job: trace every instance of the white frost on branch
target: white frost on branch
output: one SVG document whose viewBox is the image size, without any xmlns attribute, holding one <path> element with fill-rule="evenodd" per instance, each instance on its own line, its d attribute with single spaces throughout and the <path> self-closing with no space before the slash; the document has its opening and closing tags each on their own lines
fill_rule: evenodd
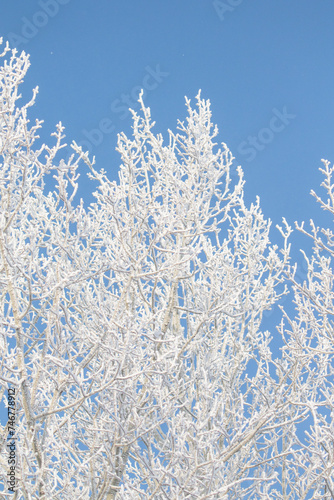
<svg viewBox="0 0 334 500">
<path fill-rule="evenodd" d="M 187 98 L 187 121 L 178 123 L 178 133 L 170 132 L 168 141 L 153 133 L 150 111 L 140 97 L 141 113 L 133 113 L 133 137 L 120 134 L 117 148 L 122 158 L 118 182 L 110 182 L 105 171 L 97 171 L 86 153 L 73 143 L 74 154 L 67 162 L 57 159 L 63 146 L 64 126 L 57 125 L 54 147 L 33 148 L 41 121 L 30 127 L 26 112 L 35 99 L 20 107 L 18 88 L 29 66 L 28 55 L 5 52 L 0 74 L 0 278 L 1 290 L 0 377 L 2 397 L 9 386 L 17 387 L 17 498 L 33 499 L 88 498 L 96 499 L 270 499 L 315 498 L 332 498 L 333 446 L 330 440 L 332 428 L 318 408 L 319 394 L 329 409 L 334 399 L 327 381 L 333 345 L 331 311 L 332 276 L 329 259 L 315 260 L 322 268 L 319 276 L 310 265 L 309 288 L 296 289 L 297 303 L 302 315 L 298 324 L 290 321 L 291 333 L 282 325 L 280 330 L 287 343 L 279 359 L 271 351 L 271 333 L 262 330 L 262 317 L 287 291 L 286 274 L 289 270 L 289 225 L 284 221 L 282 250 L 269 243 L 270 222 L 263 217 L 258 199 L 248 208 L 243 201 L 243 171 L 238 167 L 238 182 L 233 184 L 230 175 L 233 156 L 225 144 L 219 149 L 214 141 L 219 131 L 211 123 L 210 103 L 197 96 L 195 109 Z M 76 205 L 79 160 L 89 165 L 90 177 L 99 183 L 95 203 L 85 209 L 82 201 Z M 309 441 L 301 444 L 295 429 L 311 413 L 314 420 Z M 56 184 L 53 192 L 45 194 L 44 177 L 52 170 Z M 6 461 L 0 463 L 2 482 L 6 484 Z M 307 339 L 312 328 L 315 341 Z M 312 312 L 316 307 L 322 322 Z M 3 498 L 11 496 L 4 489 Z"/>
</svg>

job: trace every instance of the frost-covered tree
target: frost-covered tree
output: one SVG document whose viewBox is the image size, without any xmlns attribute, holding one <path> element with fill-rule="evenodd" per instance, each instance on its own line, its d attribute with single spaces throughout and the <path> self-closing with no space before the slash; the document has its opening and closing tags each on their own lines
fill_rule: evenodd
<svg viewBox="0 0 334 500">
<path fill-rule="evenodd" d="M 307 264 L 307 279 L 301 284 L 295 278 L 296 267 L 288 272 L 288 277 L 293 286 L 294 301 L 296 312 L 295 318 L 290 318 L 286 312 L 279 328 L 286 343 L 283 354 L 290 391 L 289 396 L 292 412 L 302 414 L 305 423 L 301 428 L 291 425 L 284 437 L 284 448 L 291 451 L 284 462 L 284 498 L 291 498 L 329 500 L 334 498 L 334 322 L 334 270 L 333 266 L 334 248 L 334 235 L 332 229 L 319 229 L 311 219 L 311 232 L 307 231 L 303 224 L 296 224 L 297 229 L 313 240 L 313 252 L 310 258 L 302 251 Z M 323 186 L 327 193 L 327 199 L 323 200 L 315 192 L 311 192 L 324 210 L 334 216 L 334 188 L 333 179 L 334 167 L 327 161 L 323 159 L 323 166 L 320 170 L 324 176 Z"/>
<path fill-rule="evenodd" d="M 247 208 L 244 202 L 242 169 L 238 167 L 238 180 L 234 184 L 229 176 L 233 158 L 225 143 L 220 150 L 214 142 L 218 130 L 211 124 L 210 104 L 197 95 L 197 109 L 187 100 L 188 121 L 179 123 L 177 133 L 169 132 L 168 143 L 153 133 L 150 111 L 141 100 L 141 114 L 133 113 L 133 138 L 120 134 L 117 147 L 122 159 L 118 182 L 111 182 L 104 171 L 97 171 L 84 152 L 73 142 L 74 154 L 66 161 L 61 159 L 64 135 L 61 123 L 56 127 L 54 147 L 35 147 L 40 121 L 31 126 L 26 114 L 35 99 L 20 107 L 18 87 L 28 70 L 28 56 L 5 48 L 0 75 L 0 264 L 1 307 L 0 368 L 1 398 L 8 404 L 8 388 L 16 388 L 16 492 L 13 496 L 7 489 L 8 462 L 7 438 L 8 428 L 2 428 L 1 457 L 2 497 L 21 499 L 208 499 L 305 498 L 306 486 L 320 492 L 326 480 L 326 495 L 332 486 L 333 449 L 323 415 L 309 397 L 311 391 L 316 399 L 326 388 L 327 401 L 334 401 L 323 372 L 312 371 L 312 363 L 329 362 L 331 326 L 316 351 L 304 335 L 305 359 L 293 343 L 296 336 L 281 327 L 286 346 L 280 358 L 271 352 L 271 334 L 262 328 L 262 316 L 286 291 L 284 283 L 289 269 L 289 226 L 285 223 L 281 250 L 269 243 L 270 222 L 263 218 L 258 201 Z M 98 186 L 95 203 L 86 208 L 76 198 L 79 165 L 85 165 Z M 311 435 L 307 443 L 297 442 L 297 428 L 311 410 L 317 417 L 314 440 Z M 47 174 L 55 176 L 54 190 L 46 192 L 44 181 Z M 303 370 L 310 374 L 306 385 L 302 383 Z"/>
</svg>

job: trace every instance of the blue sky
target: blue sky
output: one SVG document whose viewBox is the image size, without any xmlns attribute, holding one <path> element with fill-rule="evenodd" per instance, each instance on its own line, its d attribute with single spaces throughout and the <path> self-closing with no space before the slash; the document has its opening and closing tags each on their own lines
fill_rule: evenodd
<svg viewBox="0 0 334 500">
<path fill-rule="evenodd" d="M 184 95 L 194 100 L 199 88 L 203 97 L 211 100 L 214 123 L 218 124 L 220 133 L 218 139 L 227 143 L 236 159 L 234 164 L 243 166 L 246 181 L 245 198 L 249 205 L 259 195 L 264 216 L 273 220 L 272 241 L 281 245 L 282 240 L 275 226 L 285 216 L 289 223 L 313 218 L 319 225 L 330 222 L 309 193 L 312 188 L 319 192 L 322 179 L 319 169 L 322 157 L 334 161 L 334 125 L 331 119 L 334 109 L 333 89 L 334 65 L 334 4 L 332 0 L 313 1 L 309 0 L 213 0 L 207 1 L 181 0 L 98 0 L 17 0 L 0 6 L 0 34 L 14 46 L 31 54 L 31 64 L 23 90 L 24 100 L 31 96 L 31 89 L 38 84 L 39 90 L 36 105 L 30 111 L 31 120 L 37 117 L 45 120 L 40 140 L 50 143 L 50 134 L 60 120 L 65 125 L 68 142 L 75 140 L 96 157 L 97 169 L 104 168 L 112 179 L 117 179 L 120 159 L 115 149 L 118 133 L 124 131 L 131 135 L 131 116 L 127 109 L 129 105 L 138 110 L 137 96 L 141 87 L 145 89 L 145 102 L 151 109 L 156 131 L 167 135 L 167 128 L 175 129 L 177 120 L 186 118 Z M 299 279 L 304 280 L 306 276 L 299 248 L 311 249 L 310 241 L 294 232 L 292 239 L 292 259 L 299 264 Z M 87 168 L 82 164 L 79 194 L 88 203 L 93 201 L 92 193 L 96 188 L 87 177 Z M 274 324 L 271 316 L 267 326 Z"/>
<path fill-rule="evenodd" d="M 117 178 L 119 157 L 115 150 L 117 132 L 124 131 L 130 134 L 131 116 L 126 110 L 129 104 L 136 107 L 136 97 L 140 87 L 147 87 L 145 101 L 151 108 L 157 131 L 166 134 L 167 128 L 175 128 L 177 118 L 185 118 L 184 95 L 193 99 L 201 87 L 202 96 L 211 100 L 214 120 L 219 126 L 221 141 L 225 141 L 246 173 L 246 198 L 249 202 L 259 195 L 264 214 L 276 223 L 284 216 L 290 221 L 322 216 L 309 194 L 311 188 L 317 189 L 322 178 L 318 170 L 321 158 L 334 159 L 333 126 L 330 119 L 333 112 L 334 3 L 330 0 L 315 1 L 307 0 L 252 0 L 201 1 L 187 0 L 106 1 L 72 0 L 17 0 L 1 6 L 0 32 L 3 37 L 31 55 L 31 67 L 26 80 L 26 97 L 33 86 L 39 85 L 40 92 L 31 116 L 45 119 L 42 139 L 46 141 L 58 121 L 64 122 L 69 143 L 73 138 L 96 156 L 97 168 L 106 168 L 111 178 Z M 81 194 L 89 201 L 92 188 L 83 168 Z"/>
<path fill-rule="evenodd" d="M 131 117 L 127 107 L 138 108 L 137 97 L 140 87 L 145 89 L 145 102 L 151 109 L 156 131 L 167 135 L 167 128 L 175 129 L 177 120 L 186 118 L 184 96 L 194 99 L 200 88 L 204 97 L 212 102 L 213 120 L 219 127 L 219 141 L 225 141 L 236 158 L 235 164 L 243 166 L 246 181 L 245 196 L 248 205 L 259 195 L 264 216 L 272 219 L 274 227 L 285 216 L 290 224 L 312 218 L 319 224 L 328 224 L 328 220 L 309 193 L 312 188 L 319 192 L 322 179 L 319 169 L 322 157 L 334 161 L 334 126 L 331 119 L 333 114 L 334 4 L 332 0 L 313 1 L 309 0 L 212 0 L 208 1 L 178 0 L 113 0 L 17 0 L 0 6 L 0 36 L 31 56 L 31 67 L 26 78 L 23 95 L 27 100 L 33 87 L 40 86 L 37 101 L 29 117 L 45 119 L 41 140 L 50 142 L 50 134 L 60 120 L 65 125 L 68 142 L 75 140 L 96 157 L 97 169 L 104 168 L 112 179 L 117 179 L 120 158 L 115 149 L 118 132 L 131 133 Z M 292 259 L 299 261 L 301 278 L 305 278 L 299 247 L 310 249 L 310 243 L 303 236 L 293 233 Z M 82 165 L 79 194 L 89 203 L 95 188 L 87 178 L 86 167 Z M 278 231 L 273 229 L 271 235 L 272 242 L 282 243 Z"/>
<path fill-rule="evenodd" d="M 243 167 L 246 181 L 245 196 L 248 205 L 258 194 L 265 217 L 271 218 L 274 226 L 285 216 L 289 222 L 313 219 L 319 224 L 329 222 L 309 193 L 312 188 L 319 192 L 322 177 L 318 170 L 322 157 L 334 162 L 334 125 L 332 118 L 334 107 L 334 0 L 226 0 L 222 1 L 170 0 L 17 0 L 0 4 L 0 36 L 30 54 L 32 64 L 25 81 L 24 98 L 30 97 L 32 87 L 39 86 L 37 102 L 30 114 L 32 120 L 36 117 L 46 120 L 40 138 L 50 143 L 49 137 L 59 120 L 64 123 L 69 144 L 73 139 L 96 156 L 97 169 L 104 168 L 112 179 L 117 179 L 119 156 L 115 151 L 117 132 L 131 133 L 131 116 L 126 110 L 129 104 L 135 106 L 139 88 L 146 87 L 145 102 L 151 109 L 156 131 L 167 135 L 167 128 L 175 129 L 177 119 L 185 119 L 184 95 L 194 100 L 199 88 L 203 97 L 211 101 L 214 121 L 219 127 L 219 141 L 225 141 L 236 158 L 235 164 Z M 82 165 L 80 195 L 88 202 L 92 201 L 93 186 L 86 176 L 86 167 Z M 300 262 L 299 247 L 308 244 L 303 237 L 293 236 L 292 257 Z M 279 243 L 281 238 L 273 228 L 272 240 Z"/>
</svg>

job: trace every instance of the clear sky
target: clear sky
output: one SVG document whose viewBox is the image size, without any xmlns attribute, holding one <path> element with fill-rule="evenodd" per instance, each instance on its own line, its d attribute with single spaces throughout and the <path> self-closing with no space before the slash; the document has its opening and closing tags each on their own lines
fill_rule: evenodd
<svg viewBox="0 0 334 500">
<path fill-rule="evenodd" d="M 311 0 L 209 0 L 141 0 L 18 0 L 0 4 L 0 35 L 12 45 L 31 54 L 31 67 L 25 81 L 24 98 L 29 98 L 33 87 L 38 85 L 40 90 L 36 104 L 29 116 L 45 119 L 41 140 L 50 142 L 49 136 L 58 121 L 64 122 L 69 143 L 74 139 L 96 157 L 97 167 L 108 171 L 110 177 L 116 179 L 120 158 L 115 149 L 118 132 L 131 133 L 131 115 L 127 110 L 129 106 L 137 108 L 137 98 L 140 88 L 145 88 L 145 102 L 151 109 L 156 131 L 167 135 L 167 128 L 175 129 L 177 118 L 185 119 L 184 95 L 194 100 L 199 88 L 203 97 L 212 101 L 213 120 L 219 126 L 219 141 L 226 142 L 236 159 L 235 165 L 242 164 L 246 180 L 245 197 L 248 204 L 259 194 L 264 215 L 277 224 L 284 215 L 289 223 L 314 218 L 320 225 L 325 219 L 315 201 L 309 194 L 311 188 L 321 192 L 320 184 L 322 177 L 318 170 L 322 157 L 334 161 L 334 125 L 331 119 L 334 108 L 334 2 L 330 0 L 315 1 Z M 91 193 L 94 189 L 82 165 L 80 196 L 88 202 L 92 201 Z M 299 247 L 308 243 L 294 235 L 292 257 L 300 262 Z M 281 241 L 277 231 L 273 230 L 272 241 Z"/>
<path fill-rule="evenodd" d="M 312 188 L 321 193 L 319 169 L 322 157 L 334 162 L 334 125 L 331 119 L 334 108 L 334 4 L 333 0 L 251 0 L 167 0 L 17 0 L 0 4 L 0 36 L 31 55 L 31 67 L 25 80 L 24 99 L 30 97 L 32 88 L 38 85 L 40 91 L 30 117 L 46 120 L 40 139 L 50 144 L 50 134 L 60 120 L 64 123 L 69 144 L 73 139 L 96 156 L 97 169 L 103 168 L 116 180 L 120 158 L 115 149 L 118 132 L 131 133 L 131 115 L 127 110 L 129 106 L 136 108 L 139 89 L 145 88 L 145 102 L 151 109 L 156 131 L 167 135 L 167 128 L 175 129 L 177 120 L 186 118 L 184 96 L 194 99 L 200 88 L 204 97 L 212 102 L 213 120 L 219 127 L 219 141 L 225 141 L 236 158 L 235 165 L 242 164 L 246 180 L 245 197 L 248 205 L 259 195 L 264 216 L 273 220 L 273 227 L 285 216 L 289 223 L 313 218 L 319 224 L 329 223 L 309 193 Z M 311 248 L 305 237 L 294 233 L 292 240 L 292 257 L 299 265 L 299 279 L 306 279 L 299 247 Z M 86 176 L 86 167 L 82 165 L 80 195 L 89 203 L 95 188 Z M 273 228 L 270 238 L 279 245 L 282 240 L 277 230 Z"/>
<path fill-rule="evenodd" d="M 164 0 L 16 0 L 0 2 L 0 36 L 31 55 L 31 67 L 25 81 L 24 98 L 29 98 L 32 87 L 39 86 L 39 96 L 30 116 L 46 120 L 41 137 L 46 142 L 60 120 L 64 123 L 69 143 L 74 139 L 96 157 L 97 169 L 103 168 L 116 180 L 120 159 L 115 149 L 118 132 L 131 132 L 131 115 L 126 111 L 129 106 L 135 107 L 139 89 L 145 88 L 145 102 L 151 109 L 156 131 L 167 135 L 167 128 L 175 129 L 177 118 L 185 119 L 184 95 L 194 100 L 199 89 L 212 104 L 213 120 L 219 126 L 219 141 L 225 141 L 244 170 L 246 180 L 245 197 L 248 204 L 259 194 L 265 217 L 273 219 L 273 227 L 285 216 L 288 222 L 315 219 L 319 225 L 325 218 L 309 193 L 312 188 L 319 192 L 322 177 L 318 170 L 322 158 L 334 161 L 334 19 L 334 0 Z M 90 203 L 92 187 L 82 164 L 80 195 Z M 297 260 L 299 247 L 306 241 L 294 236 L 292 256 Z M 279 242 L 280 238 L 273 229 L 272 240 Z"/>
</svg>

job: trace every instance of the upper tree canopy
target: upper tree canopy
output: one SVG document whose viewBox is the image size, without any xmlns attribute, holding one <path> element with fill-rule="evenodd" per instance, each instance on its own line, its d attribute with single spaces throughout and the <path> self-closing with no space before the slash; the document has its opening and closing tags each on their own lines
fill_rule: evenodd
<svg viewBox="0 0 334 500">
<path fill-rule="evenodd" d="M 1 330 L 1 371 L 2 397 L 7 387 L 17 387 L 17 492 L 22 498 L 169 499 L 311 498 L 324 497 L 330 489 L 329 465 L 307 468 L 309 450 L 297 436 L 298 425 L 310 414 L 306 403 L 313 385 L 300 385 L 302 355 L 293 357 L 295 347 L 287 344 L 282 354 L 271 352 L 271 333 L 262 330 L 262 315 L 283 295 L 276 288 L 287 280 L 289 257 L 287 239 L 292 229 L 285 223 L 282 250 L 269 244 L 270 221 L 264 220 L 258 201 L 246 208 L 243 198 L 244 183 L 240 166 L 236 184 L 231 182 L 232 155 L 224 143 L 220 150 L 214 142 L 218 132 L 211 122 L 210 103 L 197 96 L 195 109 L 187 99 L 188 120 L 178 123 L 178 133 L 169 132 L 168 142 L 153 133 L 150 112 L 140 96 L 141 114 L 133 113 L 133 138 L 120 134 L 118 142 L 121 163 L 118 182 L 110 182 L 105 171 L 97 171 L 84 152 L 73 143 L 74 155 L 67 161 L 58 159 L 63 145 L 63 126 L 58 124 L 53 147 L 33 148 L 41 121 L 30 127 L 26 111 L 34 102 L 36 91 L 28 104 L 18 107 L 18 88 L 29 66 L 27 55 L 12 53 L 0 70 L 0 176 L 1 204 L 0 236 Z M 89 166 L 90 176 L 98 182 L 95 203 L 86 208 L 75 199 L 80 159 Z M 45 193 L 44 176 L 52 172 L 56 181 L 54 191 Z M 1 474 L 6 485 L 7 458 L 1 460 Z M 11 494 L 3 489 L 4 499 Z"/>
</svg>

